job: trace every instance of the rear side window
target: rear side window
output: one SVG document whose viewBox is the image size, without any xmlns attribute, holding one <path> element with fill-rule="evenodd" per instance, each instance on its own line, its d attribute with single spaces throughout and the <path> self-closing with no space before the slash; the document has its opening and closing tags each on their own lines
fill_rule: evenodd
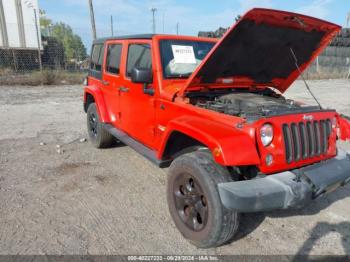
<svg viewBox="0 0 350 262">
<path fill-rule="evenodd" d="M 120 61 L 121 57 L 122 45 L 120 44 L 113 44 L 109 45 L 107 50 L 106 67 L 106 71 L 113 74 L 119 74 L 120 72 Z"/>
<path fill-rule="evenodd" d="M 93 46 L 93 49 L 91 57 L 91 64 L 90 69 L 97 71 L 101 71 L 102 67 L 103 59 L 103 44 L 98 44 Z"/>
<path fill-rule="evenodd" d="M 131 44 L 129 46 L 127 62 L 127 76 L 131 76 L 132 69 L 135 67 L 147 69 L 151 69 L 152 68 L 151 49 L 149 44 Z"/>
</svg>

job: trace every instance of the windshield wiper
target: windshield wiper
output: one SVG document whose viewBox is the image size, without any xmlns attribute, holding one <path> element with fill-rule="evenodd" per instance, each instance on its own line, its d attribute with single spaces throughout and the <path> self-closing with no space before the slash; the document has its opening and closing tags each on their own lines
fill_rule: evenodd
<svg viewBox="0 0 350 262">
<path fill-rule="evenodd" d="M 169 75 L 168 78 L 176 78 L 180 79 L 187 78 L 193 73 L 188 73 L 186 74 L 181 74 L 173 75 Z"/>
</svg>

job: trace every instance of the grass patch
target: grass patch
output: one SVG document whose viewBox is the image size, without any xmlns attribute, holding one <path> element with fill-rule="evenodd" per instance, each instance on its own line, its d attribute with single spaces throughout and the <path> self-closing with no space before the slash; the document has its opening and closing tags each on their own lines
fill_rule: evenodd
<svg viewBox="0 0 350 262">
<path fill-rule="evenodd" d="M 31 86 L 44 85 L 63 85 L 82 84 L 83 80 L 87 73 L 77 72 L 71 72 L 60 70 L 43 70 L 42 72 L 38 71 L 34 71 L 29 73 L 15 73 L 10 70 L 0 70 L 0 85 L 27 85 Z"/>
</svg>

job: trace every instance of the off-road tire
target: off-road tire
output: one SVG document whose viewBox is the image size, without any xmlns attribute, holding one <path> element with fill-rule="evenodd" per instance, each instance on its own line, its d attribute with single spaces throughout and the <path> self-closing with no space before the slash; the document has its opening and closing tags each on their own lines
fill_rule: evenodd
<svg viewBox="0 0 350 262">
<path fill-rule="evenodd" d="M 183 236 L 196 246 L 200 248 L 207 248 L 220 246 L 230 241 L 238 230 L 239 222 L 239 214 L 224 207 L 221 201 L 218 190 L 218 183 L 234 181 L 226 168 L 217 164 L 213 159 L 211 153 L 207 150 L 199 150 L 182 155 L 175 159 L 170 166 L 167 184 L 167 198 L 169 210 L 176 226 Z M 187 225 L 184 219 L 186 212 L 181 210 L 181 204 L 179 207 L 177 194 L 182 194 L 183 188 L 178 190 L 179 181 L 186 181 L 188 175 L 193 178 L 194 182 L 193 186 L 196 187 L 195 183 L 199 184 L 199 186 L 204 194 L 204 199 L 206 199 L 207 213 L 207 218 L 201 220 L 206 222 L 202 229 L 198 231 L 193 227 Z M 193 208 L 188 213 L 195 212 L 196 208 L 199 204 L 195 204 Z M 185 180 L 179 179 L 184 177 L 185 173 Z M 184 210 L 188 209 L 187 205 Z"/>
<path fill-rule="evenodd" d="M 97 148 L 105 148 L 109 147 L 114 143 L 115 139 L 110 133 L 103 128 L 101 121 L 96 108 L 96 104 L 95 103 L 91 103 L 88 108 L 87 113 L 87 126 L 89 139 L 92 144 Z M 93 117 L 94 121 L 92 119 Z"/>
</svg>

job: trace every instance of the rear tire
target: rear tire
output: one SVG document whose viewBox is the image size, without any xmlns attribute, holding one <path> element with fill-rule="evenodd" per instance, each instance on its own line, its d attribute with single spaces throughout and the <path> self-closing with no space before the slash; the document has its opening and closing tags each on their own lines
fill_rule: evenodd
<svg viewBox="0 0 350 262">
<path fill-rule="evenodd" d="M 88 108 L 87 113 L 87 126 L 89 138 L 90 142 L 97 148 L 106 148 L 111 146 L 115 140 L 113 136 L 104 129 L 101 122 L 100 123 L 100 118 L 97 111 L 96 105 L 95 103 L 91 103 Z"/>
<path fill-rule="evenodd" d="M 217 164 L 213 159 L 210 152 L 201 150 L 182 155 L 175 159 L 170 166 L 168 179 L 167 192 L 167 198 L 169 210 L 176 226 L 183 236 L 196 246 L 202 248 L 216 247 L 226 243 L 233 238 L 238 229 L 239 223 L 239 214 L 224 207 L 220 198 L 217 185 L 220 183 L 233 181 L 230 174 L 226 168 Z"/>
</svg>

